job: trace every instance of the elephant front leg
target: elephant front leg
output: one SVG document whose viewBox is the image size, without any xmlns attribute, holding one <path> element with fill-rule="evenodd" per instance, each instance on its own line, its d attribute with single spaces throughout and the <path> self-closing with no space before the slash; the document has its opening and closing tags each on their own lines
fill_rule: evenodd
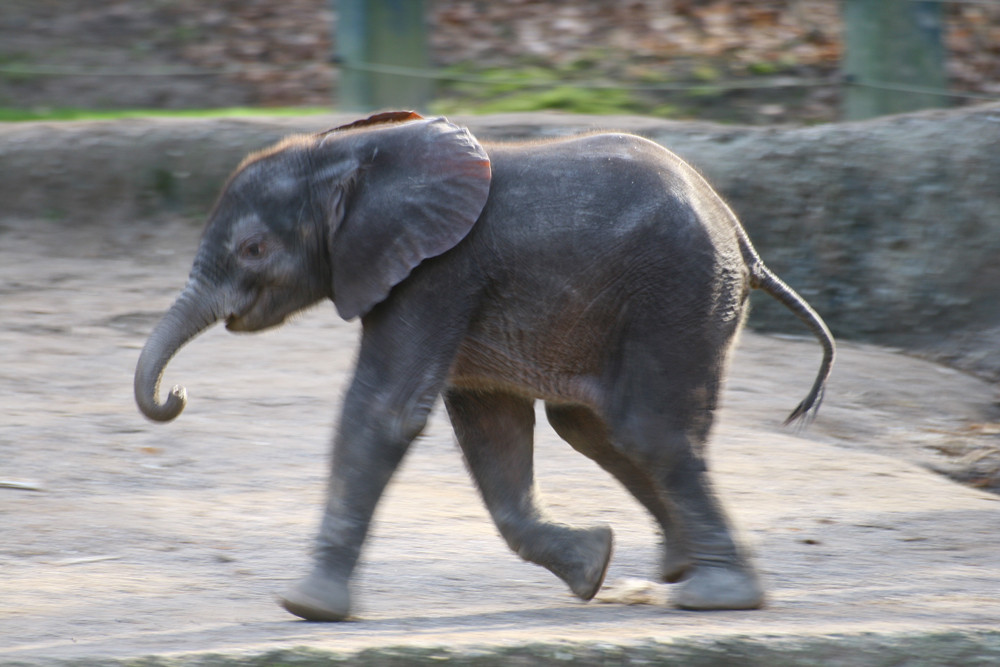
<svg viewBox="0 0 1000 667">
<path fill-rule="evenodd" d="M 399 424 L 398 416 L 391 417 L 392 411 L 374 409 L 354 384 L 345 401 L 343 414 L 335 441 L 327 500 L 316 545 L 314 567 L 311 573 L 287 591 L 280 601 L 285 610 L 304 619 L 314 621 L 340 621 L 350 616 L 351 602 L 349 583 L 360 554 L 377 503 L 413 438 L 419 433 L 426 418 L 426 410 L 414 416 L 412 425 Z"/>
<path fill-rule="evenodd" d="M 533 444 L 534 410 L 530 400 L 500 392 L 477 392 L 452 389 L 445 393 L 445 403 L 468 466 L 494 522 L 511 549 L 525 560 L 544 566 L 564 581 L 575 595 L 584 600 L 593 599 L 603 582 L 612 552 L 612 531 L 606 526 L 577 529 L 546 520 L 536 503 L 533 473 Z"/>
<path fill-rule="evenodd" d="M 409 279 L 394 289 L 393 296 L 372 309 L 362 320 L 363 332 L 354 378 L 346 394 L 334 446 L 327 502 L 316 544 L 315 565 L 311 574 L 292 588 L 281 601 L 288 611 L 309 620 L 326 621 L 342 620 L 350 615 L 351 603 L 349 584 L 378 501 L 413 439 L 423 430 L 435 400 L 439 395 L 465 329 L 472 294 L 457 291 L 442 299 L 439 285 L 456 283 L 447 264 L 429 262 L 420 266 Z"/>
</svg>

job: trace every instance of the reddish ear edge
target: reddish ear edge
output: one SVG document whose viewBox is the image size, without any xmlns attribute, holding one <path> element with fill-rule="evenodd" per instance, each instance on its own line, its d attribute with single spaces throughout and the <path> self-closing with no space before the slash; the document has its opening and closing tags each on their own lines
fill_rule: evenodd
<svg viewBox="0 0 1000 667">
<path fill-rule="evenodd" d="M 366 118 L 325 131 L 318 134 L 321 137 L 331 133 L 367 127 L 375 125 L 404 122 L 414 120 L 420 120 L 424 117 L 413 111 L 389 111 L 375 114 Z"/>
</svg>

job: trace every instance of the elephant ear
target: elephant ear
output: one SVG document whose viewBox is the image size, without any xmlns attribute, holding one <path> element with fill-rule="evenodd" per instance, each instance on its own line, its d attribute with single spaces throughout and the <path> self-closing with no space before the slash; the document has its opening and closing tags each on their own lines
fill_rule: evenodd
<svg viewBox="0 0 1000 667">
<path fill-rule="evenodd" d="M 490 187 L 491 171 L 489 156 L 470 133 L 442 118 L 424 119 L 414 114 L 400 115 L 401 122 L 382 113 L 370 122 L 362 121 L 323 135 L 319 145 L 321 177 L 330 181 L 328 190 L 329 249 L 333 298 L 340 316 L 347 320 L 366 313 L 378 303 L 420 263 L 454 248 L 469 232 L 485 206 Z"/>
</svg>

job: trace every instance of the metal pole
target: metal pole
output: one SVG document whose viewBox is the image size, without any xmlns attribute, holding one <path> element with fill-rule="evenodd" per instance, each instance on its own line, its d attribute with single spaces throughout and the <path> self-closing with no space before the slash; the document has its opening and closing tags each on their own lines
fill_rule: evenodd
<svg viewBox="0 0 1000 667">
<path fill-rule="evenodd" d="M 843 70 L 847 84 L 843 108 L 845 117 L 850 120 L 860 119 L 933 107 L 947 106 L 949 97 L 928 92 L 934 90 L 946 91 L 947 83 L 945 74 L 941 3 L 935 0 L 843 0 L 844 46 Z"/>
<path fill-rule="evenodd" d="M 390 108 L 423 109 L 430 99 L 433 82 L 427 78 L 387 72 L 379 68 L 401 67 L 427 70 L 430 64 L 424 0 L 331 0 L 337 19 L 334 60 L 340 65 L 340 77 L 338 107 L 344 110 L 364 112 Z"/>
</svg>

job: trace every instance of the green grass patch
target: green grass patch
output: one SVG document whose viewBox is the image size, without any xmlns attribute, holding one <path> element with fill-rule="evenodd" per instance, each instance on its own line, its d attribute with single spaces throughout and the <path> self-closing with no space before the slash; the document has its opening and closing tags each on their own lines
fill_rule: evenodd
<svg viewBox="0 0 1000 667">
<path fill-rule="evenodd" d="M 768 76 L 773 75 L 779 72 L 781 68 L 778 64 L 773 62 L 762 61 L 751 63 L 747 66 L 747 71 L 751 74 L 761 76 Z"/>
<path fill-rule="evenodd" d="M 484 105 L 489 112 L 518 111 L 516 110 L 533 111 L 549 109 L 588 114 L 620 114 L 640 111 L 640 105 L 629 92 L 620 89 L 606 88 L 598 89 L 576 88 L 569 85 L 563 85 L 543 91 L 532 93 L 523 93 Z"/>
<path fill-rule="evenodd" d="M 528 63 L 509 68 L 479 68 L 465 64 L 448 67 L 430 109 L 436 113 L 454 114 L 463 113 L 497 113 L 552 110 L 590 114 L 617 114 L 640 113 L 644 110 L 644 104 L 633 92 L 611 84 L 605 87 L 592 86 L 594 63 L 600 54 L 595 54 L 556 68 L 542 67 Z"/>
</svg>

